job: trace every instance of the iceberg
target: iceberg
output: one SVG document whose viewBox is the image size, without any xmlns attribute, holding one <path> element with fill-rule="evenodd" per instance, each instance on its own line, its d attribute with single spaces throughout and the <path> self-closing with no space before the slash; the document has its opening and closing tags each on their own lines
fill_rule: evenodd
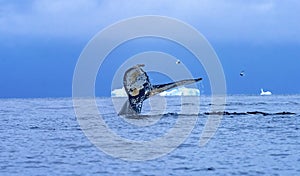
<svg viewBox="0 0 300 176">
<path fill-rule="evenodd" d="M 115 89 L 112 91 L 111 92 L 111 96 L 114 97 L 127 97 L 126 91 L 125 91 L 124 87 L 120 89 Z"/>
<path fill-rule="evenodd" d="M 159 94 L 161 96 L 200 96 L 200 92 L 199 89 L 194 88 L 178 87 L 180 88 L 175 88 L 168 91 L 165 91 Z M 124 87 L 120 89 L 115 89 L 111 92 L 111 96 L 114 97 L 127 97 L 127 95 L 125 91 Z"/>
<path fill-rule="evenodd" d="M 169 91 L 165 91 L 159 94 L 161 96 L 200 96 L 200 92 L 199 89 L 192 88 L 180 87 L 181 88 L 176 88 Z"/>
</svg>

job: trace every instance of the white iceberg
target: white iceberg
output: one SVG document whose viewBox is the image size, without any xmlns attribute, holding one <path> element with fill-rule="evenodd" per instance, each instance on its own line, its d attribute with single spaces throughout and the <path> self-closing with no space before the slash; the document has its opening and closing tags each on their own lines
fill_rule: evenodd
<svg viewBox="0 0 300 176">
<path fill-rule="evenodd" d="M 200 92 L 199 89 L 192 88 L 180 87 L 181 88 L 176 88 L 169 91 L 165 91 L 159 94 L 161 96 L 200 96 Z"/>
<path fill-rule="evenodd" d="M 125 91 L 124 87 L 120 89 L 115 89 L 112 91 L 111 92 L 111 96 L 114 97 L 127 97 L 126 91 Z"/>
<path fill-rule="evenodd" d="M 168 91 L 165 91 L 159 94 L 161 96 L 200 96 L 200 93 L 199 89 L 194 88 L 178 87 L 180 88 L 175 88 Z M 124 87 L 120 89 L 115 89 L 111 92 L 111 96 L 114 97 L 126 97 L 127 95 L 125 91 Z"/>
</svg>

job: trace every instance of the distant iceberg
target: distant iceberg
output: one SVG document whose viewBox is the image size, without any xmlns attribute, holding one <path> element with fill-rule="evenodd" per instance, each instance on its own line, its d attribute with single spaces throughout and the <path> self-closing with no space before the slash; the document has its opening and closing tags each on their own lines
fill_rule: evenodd
<svg viewBox="0 0 300 176">
<path fill-rule="evenodd" d="M 199 89 L 194 88 L 178 87 L 180 88 L 175 88 L 171 90 L 167 91 L 165 91 L 159 94 L 161 96 L 200 96 L 200 93 Z M 120 89 L 115 89 L 111 92 L 111 96 L 114 97 L 127 97 L 127 95 L 125 91 L 124 87 Z"/>
<path fill-rule="evenodd" d="M 180 87 L 178 88 L 176 88 L 169 91 L 165 91 L 159 94 L 161 96 L 200 96 L 200 92 L 199 89 L 192 88 Z"/>
<path fill-rule="evenodd" d="M 120 89 L 115 89 L 112 91 L 111 92 L 111 96 L 114 97 L 127 97 L 127 95 L 125 91 L 124 87 Z"/>
<path fill-rule="evenodd" d="M 260 95 L 264 96 L 267 95 L 271 95 L 273 94 L 269 91 L 267 91 L 265 92 L 262 88 L 261 91 Z"/>
</svg>

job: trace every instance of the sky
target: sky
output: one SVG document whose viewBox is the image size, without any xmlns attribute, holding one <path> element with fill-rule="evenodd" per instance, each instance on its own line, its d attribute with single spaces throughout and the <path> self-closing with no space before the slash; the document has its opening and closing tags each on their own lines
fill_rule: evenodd
<svg viewBox="0 0 300 176">
<path fill-rule="evenodd" d="M 52 97 L 72 97 L 72 82 L 74 70 L 80 54 L 88 42 L 100 31 L 110 25 L 127 18 L 144 15 L 160 15 L 178 19 L 192 26 L 202 33 L 214 49 L 219 58 L 224 70 L 228 94 L 260 94 L 260 87 L 271 91 L 275 94 L 300 94 L 299 74 L 300 58 L 300 1 L 296 0 L 281 1 L 277 0 L 253 0 L 249 1 L 227 0 L 180 0 L 176 1 L 168 0 L 156 1 L 146 0 L 142 1 L 134 0 L 116 0 L 112 1 L 108 0 L 99 1 L 93 0 L 0 0 L 0 98 L 29 98 Z M 117 48 L 107 59 L 98 75 L 95 92 L 97 96 L 110 96 L 111 82 L 116 69 L 128 58 L 143 51 L 156 50 L 168 53 L 180 58 L 188 65 L 194 76 L 203 76 L 203 81 L 199 87 L 204 94 L 209 93 L 210 89 L 209 81 L 202 67 L 193 67 L 194 63 L 191 55 L 183 49 L 179 49 L 176 44 L 165 41 L 159 41 L 155 39 L 145 39 L 141 41 L 129 42 Z M 169 81 L 163 77 L 156 77 L 151 78 L 158 82 Z M 243 70 L 246 74 L 242 77 L 238 74 Z"/>
</svg>

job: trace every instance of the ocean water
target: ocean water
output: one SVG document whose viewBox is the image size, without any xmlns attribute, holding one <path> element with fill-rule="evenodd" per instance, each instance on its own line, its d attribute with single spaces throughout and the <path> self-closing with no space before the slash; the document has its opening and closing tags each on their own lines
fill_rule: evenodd
<svg viewBox="0 0 300 176">
<path fill-rule="evenodd" d="M 183 103 L 179 97 L 168 97 L 164 99 L 165 105 L 149 101 L 145 103 L 142 119 L 128 119 L 118 116 L 116 111 L 125 99 L 118 99 L 113 101 L 109 98 L 97 98 L 97 105 L 108 128 L 118 135 L 131 140 L 148 141 L 162 136 L 174 127 L 178 119 L 184 117 L 187 122 L 191 119 L 197 119 L 196 123 L 183 143 L 170 152 L 150 160 L 134 161 L 125 160 L 105 153 L 84 135 L 85 133 L 79 123 L 75 114 L 71 98 L 23 99 L 0 99 L 0 175 L 300 175 L 300 95 L 286 95 L 256 96 L 237 95 L 228 96 L 224 112 L 210 112 L 210 97 L 200 96 L 200 110 L 198 114 L 192 111 L 198 107 L 199 103 L 193 103 L 195 97 L 189 97 L 189 103 Z M 215 134 L 205 146 L 199 146 L 199 140 L 205 124 L 210 115 L 224 114 Z M 181 114 L 181 106 L 188 106 L 193 114 Z M 127 149 L 131 155 L 135 155 L 136 151 Z M 113 149 L 120 147 L 115 144 L 108 147 Z M 93 128 L 98 128 L 96 123 Z"/>
</svg>

